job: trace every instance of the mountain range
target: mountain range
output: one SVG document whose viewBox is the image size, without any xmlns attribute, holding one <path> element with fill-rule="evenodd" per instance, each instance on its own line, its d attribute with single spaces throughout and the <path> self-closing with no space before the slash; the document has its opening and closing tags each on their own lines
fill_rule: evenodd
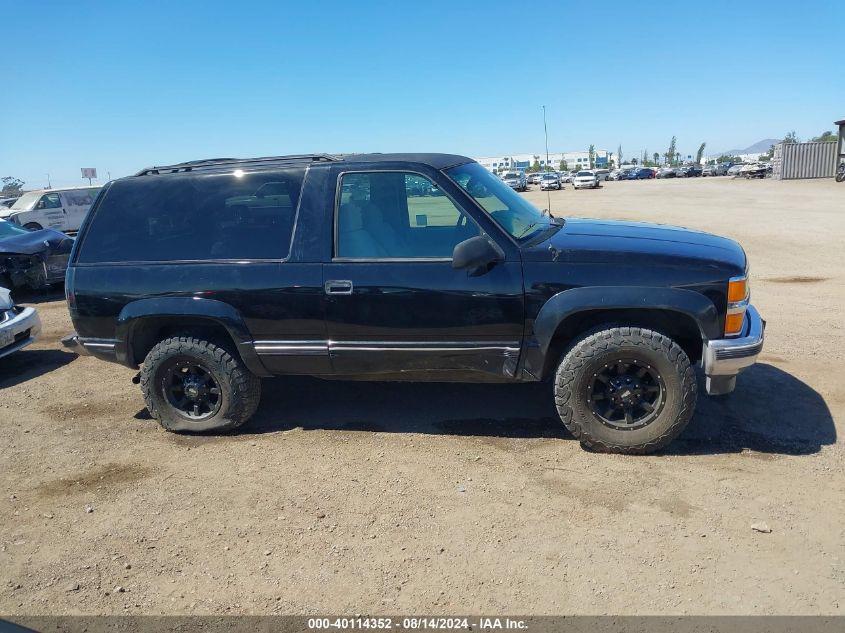
<svg viewBox="0 0 845 633">
<path fill-rule="evenodd" d="M 774 139 L 770 138 L 761 140 L 743 149 L 733 149 L 724 151 L 719 153 L 721 155 L 727 155 L 732 156 L 748 154 L 763 153 L 768 152 L 771 146 L 780 142 L 783 139 Z"/>
</svg>

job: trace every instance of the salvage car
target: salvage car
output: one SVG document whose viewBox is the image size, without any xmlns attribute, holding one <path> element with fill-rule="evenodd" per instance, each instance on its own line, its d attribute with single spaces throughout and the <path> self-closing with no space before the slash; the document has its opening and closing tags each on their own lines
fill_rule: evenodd
<svg viewBox="0 0 845 633">
<path fill-rule="evenodd" d="M 41 330 L 41 322 L 36 310 L 31 307 L 23 307 L 14 304 L 9 289 L 0 287 L 0 359 L 31 344 L 39 337 Z"/>
<path fill-rule="evenodd" d="M 502 181 L 504 182 L 513 189 L 517 191 L 526 191 L 528 188 L 528 182 L 525 173 L 521 171 L 508 171 L 502 174 Z"/>
<path fill-rule="evenodd" d="M 540 210 L 472 159 L 450 154 L 369 154 L 343 156 L 319 155 L 196 162 L 149 168 L 107 184 L 82 229 L 67 273 L 66 296 L 75 332 L 62 339 L 68 348 L 135 369 L 148 411 L 165 429 L 178 432 L 226 431 L 241 426 L 253 415 L 259 403 L 262 377 L 302 374 L 339 379 L 516 383 L 546 381 L 563 425 L 588 448 L 619 453 L 648 453 L 668 445 L 690 421 L 697 401 L 696 363 L 701 365 L 709 395 L 732 392 L 738 372 L 754 363 L 763 346 L 764 322 L 749 301 L 748 260 L 739 243 L 697 231 L 649 224 L 555 217 Z M 268 182 L 285 183 L 290 196 L 255 218 L 240 218 L 225 201 L 252 194 Z M 412 194 L 412 182 L 425 179 L 440 196 Z"/>
<path fill-rule="evenodd" d="M 586 170 L 582 171 L 579 171 L 573 181 L 573 185 L 574 189 L 591 188 L 597 188 L 600 186 L 600 182 L 594 171 Z"/>
<path fill-rule="evenodd" d="M 543 174 L 540 184 L 541 190 L 549 190 L 553 189 L 560 190 L 564 188 L 559 176 L 557 173 L 552 172 Z"/>
<path fill-rule="evenodd" d="M 63 281 L 73 243 L 73 238 L 52 229 L 29 231 L 4 220 L 0 220 L 0 284 L 12 289 L 24 287 L 38 290 Z"/>
</svg>

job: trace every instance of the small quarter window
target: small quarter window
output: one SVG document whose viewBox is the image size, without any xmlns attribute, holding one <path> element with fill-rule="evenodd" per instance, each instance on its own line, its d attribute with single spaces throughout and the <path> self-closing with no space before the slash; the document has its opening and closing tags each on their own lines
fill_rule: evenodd
<svg viewBox="0 0 845 633">
<path fill-rule="evenodd" d="M 87 233 L 83 236 L 78 257 L 80 263 L 109 262 L 148 262 L 259 259 L 282 259 L 288 256 L 297 205 L 304 176 L 304 168 L 277 171 L 217 174 L 180 174 L 126 178 L 113 183 L 96 209 Z"/>
</svg>

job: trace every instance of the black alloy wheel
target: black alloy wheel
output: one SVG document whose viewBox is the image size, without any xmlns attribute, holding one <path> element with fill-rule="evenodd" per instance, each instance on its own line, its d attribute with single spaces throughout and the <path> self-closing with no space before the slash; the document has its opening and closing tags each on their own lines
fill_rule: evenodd
<svg viewBox="0 0 845 633">
<path fill-rule="evenodd" d="M 653 367 L 639 360 L 630 358 L 621 358 L 612 363 L 606 364 L 601 370 L 595 373 L 587 388 L 587 399 L 593 416 L 602 424 L 618 430 L 633 430 L 646 426 L 659 416 L 665 403 L 665 385 L 658 371 Z"/>
<path fill-rule="evenodd" d="M 169 404 L 179 415 L 193 421 L 201 421 L 214 416 L 219 410 L 222 402 L 220 386 L 210 371 L 196 360 L 188 358 L 175 358 L 161 373 L 161 385 L 164 396 Z"/>
</svg>

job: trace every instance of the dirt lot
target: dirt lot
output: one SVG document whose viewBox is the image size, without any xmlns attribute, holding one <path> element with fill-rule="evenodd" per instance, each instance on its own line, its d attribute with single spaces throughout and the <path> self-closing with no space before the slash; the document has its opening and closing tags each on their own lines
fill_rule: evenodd
<svg viewBox="0 0 845 633">
<path fill-rule="evenodd" d="M 0 613 L 415 613 L 627 614 L 742 613 L 841 614 L 845 608 L 845 473 L 840 435 L 845 429 L 845 319 L 845 265 L 845 185 L 825 182 L 739 181 L 714 179 L 609 183 L 600 190 L 551 192 L 555 214 L 606 217 L 678 224 L 728 235 L 742 242 L 752 262 L 752 299 L 768 322 L 766 350 L 759 364 L 742 376 L 732 397 L 701 400 L 691 426 L 667 454 L 640 458 L 587 453 L 561 429 L 547 385 L 423 385 L 325 382 L 302 378 L 265 381 L 263 403 L 254 421 L 233 437 L 185 437 L 165 433 L 148 415 L 128 369 L 64 352 L 58 339 L 72 328 L 61 296 L 34 297 L 46 328 L 40 343 L 0 362 Z M 534 189 L 527 197 L 546 207 L 546 194 Z M 752 531 L 754 521 L 766 521 L 772 533 Z"/>
</svg>

